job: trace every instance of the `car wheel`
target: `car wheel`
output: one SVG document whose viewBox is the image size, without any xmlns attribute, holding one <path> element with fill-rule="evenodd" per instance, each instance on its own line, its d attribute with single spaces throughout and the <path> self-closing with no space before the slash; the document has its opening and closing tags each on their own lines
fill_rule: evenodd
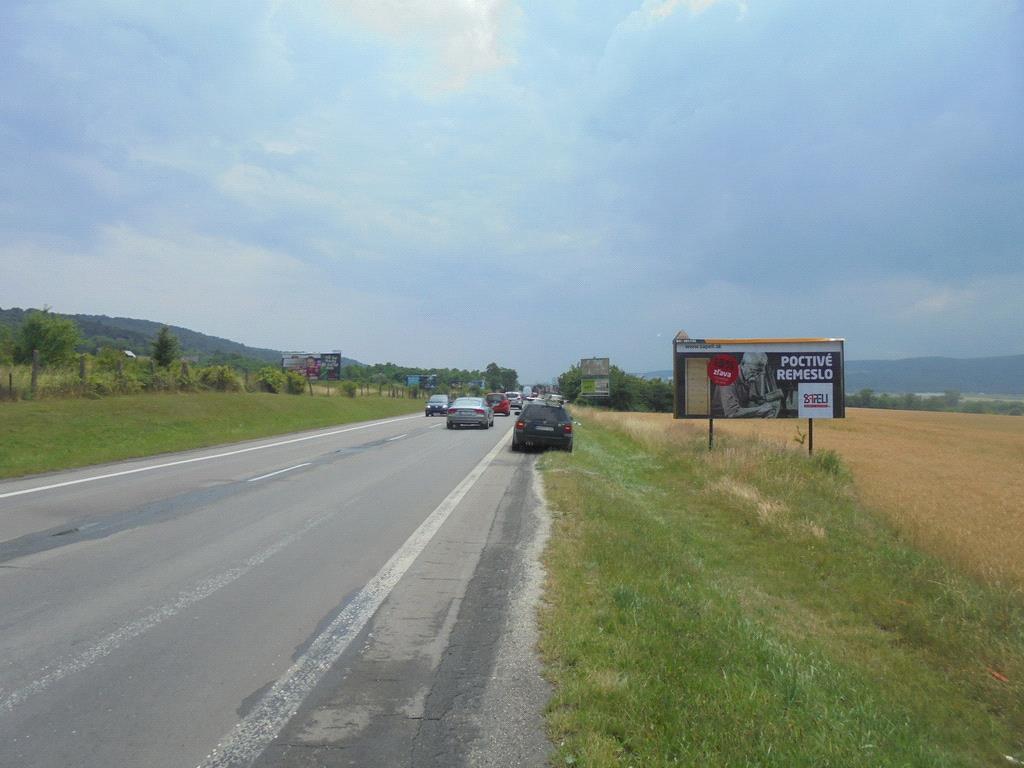
<svg viewBox="0 0 1024 768">
<path fill-rule="evenodd" d="M 449 422 L 450 423 L 446 423 L 446 428 L 450 430 L 451 429 L 453 429 L 453 425 Z"/>
<path fill-rule="evenodd" d="M 511 451 L 514 452 L 518 452 L 520 451 L 520 447 L 518 443 L 515 438 L 514 436 L 511 442 Z"/>
</svg>

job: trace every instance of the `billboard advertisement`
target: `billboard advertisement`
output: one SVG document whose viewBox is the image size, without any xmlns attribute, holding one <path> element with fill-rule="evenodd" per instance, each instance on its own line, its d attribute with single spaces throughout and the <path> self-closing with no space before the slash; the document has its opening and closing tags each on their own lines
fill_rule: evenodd
<svg viewBox="0 0 1024 768">
<path fill-rule="evenodd" d="M 341 359 L 341 353 L 283 353 L 282 358 L 282 366 L 284 370 L 294 371 L 308 379 L 315 380 L 336 381 L 340 379 Z"/>
<path fill-rule="evenodd" d="M 677 338 L 674 342 L 675 418 L 801 418 L 820 419 L 845 418 L 844 390 L 843 339 L 824 338 L 794 339 L 699 339 Z"/>
<path fill-rule="evenodd" d="M 610 397 L 610 358 L 585 358 L 580 360 L 581 382 L 580 394 L 589 397 Z"/>
</svg>

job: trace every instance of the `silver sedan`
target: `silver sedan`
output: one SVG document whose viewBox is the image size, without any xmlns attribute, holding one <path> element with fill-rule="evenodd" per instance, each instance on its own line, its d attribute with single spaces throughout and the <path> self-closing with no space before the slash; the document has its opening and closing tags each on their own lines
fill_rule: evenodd
<svg viewBox="0 0 1024 768">
<path fill-rule="evenodd" d="M 450 404 L 447 411 L 447 429 L 453 429 L 458 426 L 468 425 L 486 428 L 493 427 L 494 421 L 493 411 L 484 398 L 478 397 L 460 397 Z"/>
</svg>

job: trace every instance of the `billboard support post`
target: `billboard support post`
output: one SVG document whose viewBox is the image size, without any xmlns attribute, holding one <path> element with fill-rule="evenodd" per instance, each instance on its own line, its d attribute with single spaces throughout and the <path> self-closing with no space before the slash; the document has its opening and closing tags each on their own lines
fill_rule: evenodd
<svg viewBox="0 0 1024 768">
<path fill-rule="evenodd" d="M 813 454 L 813 419 L 809 417 L 808 422 L 808 454 L 809 456 Z"/>
<path fill-rule="evenodd" d="M 709 417 L 708 424 L 708 449 L 710 452 L 713 448 L 713 429 L 714 419 Z"/>
</svg>

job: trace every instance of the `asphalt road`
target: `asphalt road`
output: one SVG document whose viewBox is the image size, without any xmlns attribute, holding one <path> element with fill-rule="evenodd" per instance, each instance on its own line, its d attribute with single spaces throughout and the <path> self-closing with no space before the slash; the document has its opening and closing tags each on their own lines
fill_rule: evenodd
<svg viewBox="0 0 1024 768">
<path fill-rule="evenodd" d="M 494 430 L 445 430 L 443 420 L 417 415 L 0 483 L 0 766 L 71 766 L 505 766 L 544 765 L 548 748 L 540 716 L 548 694 L 534 657 L 534 612 L 540 588 L 539 555 L 548 527 L 531 456 L 508 450 L 511 419 L 497 418 Z"/>
</svg>

